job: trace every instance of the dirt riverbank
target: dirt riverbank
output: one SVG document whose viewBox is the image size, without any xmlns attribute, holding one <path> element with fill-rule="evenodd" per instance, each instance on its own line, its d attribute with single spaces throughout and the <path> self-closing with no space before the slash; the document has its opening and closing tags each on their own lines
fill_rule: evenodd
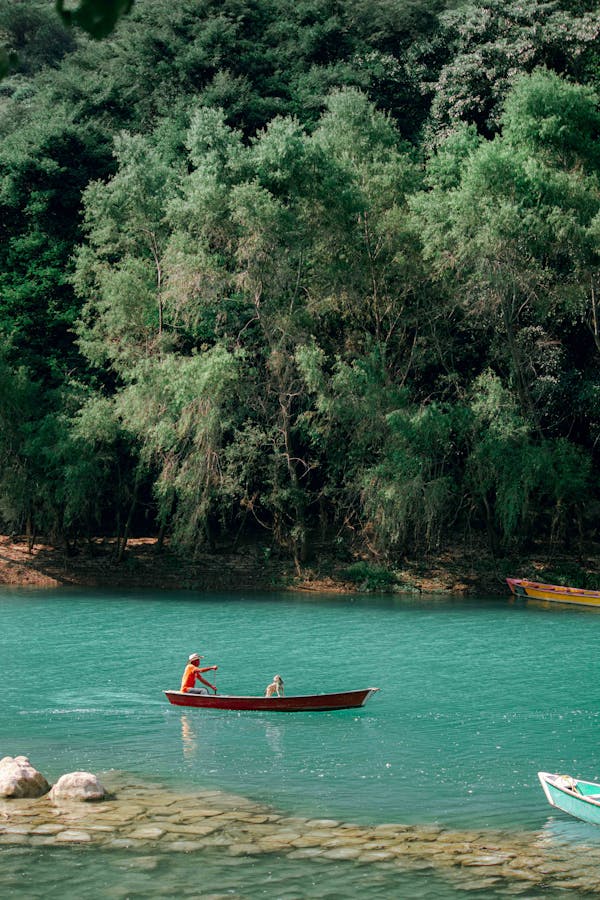
<svg viewBox="0 0 600 900">
<path fill-rule="evenodd" d="M 529 557 L 497 560 L 481 546 L 468 551 L 462 547 L 403 561 L 392 569 L 379 561 L 358 556 L 353 560 L 340 561 L 325 553 L 298 570 L 290 559 L 273 554 L 268 546 L 255 544 L 240 548 L 237 552 L 221 551 L 199 553 L 192 559 L 178 556 L 167 547 L 160 551 L 154 538 L 131 539 L 121 562 L 117 562 L 114 541 L 98 539 L 73 552 L 40 541 L 30 551 L 25 538 L 0 536 L 0 585 L 42 587 L 75 586 L 207 591 L 230 590 L 300 590 L 333 593 L 377 592 L 500 595 L 507 592 L 505 576 L 511 574 L 591 588 L 600 576 L 600 548 L 590 547 L 584 557 L 550 556 L 541 552 Z"/>
</svg>

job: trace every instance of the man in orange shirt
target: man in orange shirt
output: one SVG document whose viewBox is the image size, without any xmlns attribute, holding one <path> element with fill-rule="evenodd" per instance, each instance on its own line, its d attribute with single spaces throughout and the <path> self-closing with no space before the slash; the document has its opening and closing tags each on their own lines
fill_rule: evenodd
<svg viewBox="0 0 600 900">
<path fill-rule="evenodd" d="M 200 668 L 198 664 L 201 658 L 196 652 L 189 656 L 188 663 L 184 671 L 180 688 L 181 692 L 200 693 L 208 693 L 204 688 L 194 689 L 194 683 L 198 680 L 212 689 L 216 694 L 217 690 L 215 686 L 202 677 L 201 673 L 211 670 L 217 670 L 218 666 L 214 665 Z"/>
</svg>

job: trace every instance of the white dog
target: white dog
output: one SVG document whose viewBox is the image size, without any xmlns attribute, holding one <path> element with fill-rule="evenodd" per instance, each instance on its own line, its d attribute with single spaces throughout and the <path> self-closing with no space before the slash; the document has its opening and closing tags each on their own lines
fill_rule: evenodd
<svg viewBox="0 0 600 900">
<path fill-rule="evenodd" d="M 272 683 L 268 685 L 265 691 L 265 697 L 274 697 L 272 696 L 283 697 L 284 695 L 284 683 L 280 675 L 275 675 Z"/>
</svg>

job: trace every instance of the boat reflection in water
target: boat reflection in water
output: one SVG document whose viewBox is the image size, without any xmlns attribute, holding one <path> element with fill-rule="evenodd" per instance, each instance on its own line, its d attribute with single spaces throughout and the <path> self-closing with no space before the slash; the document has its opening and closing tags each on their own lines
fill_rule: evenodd
<svg viewBox="0 0 600 900">
<path fill-rule="evenodd" d="M 284 752 L 282 740 L 284 727 L 283 723 L 277 724 L 267 721 L 265 724 L 265 737 L 271 753 L 274 757 L 284 757 Z"/>
</svg>

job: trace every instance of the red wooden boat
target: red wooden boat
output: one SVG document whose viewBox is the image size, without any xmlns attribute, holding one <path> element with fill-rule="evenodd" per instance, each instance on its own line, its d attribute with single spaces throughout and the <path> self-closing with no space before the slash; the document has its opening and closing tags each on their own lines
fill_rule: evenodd
<svg viewBox="0 0 600 900">
<path fill-rule="evenodd" d="M 327 711 L 362 707 L 373 693 L 380 688 L 368 688 L 368 689 L 313 695 L 301 695 L 281 697 L 268 697 L 210 694 L 195 694 L 172 690 L 163 692 L 172 705 L 210 709 L 290 712 Z"/>
</svg>

